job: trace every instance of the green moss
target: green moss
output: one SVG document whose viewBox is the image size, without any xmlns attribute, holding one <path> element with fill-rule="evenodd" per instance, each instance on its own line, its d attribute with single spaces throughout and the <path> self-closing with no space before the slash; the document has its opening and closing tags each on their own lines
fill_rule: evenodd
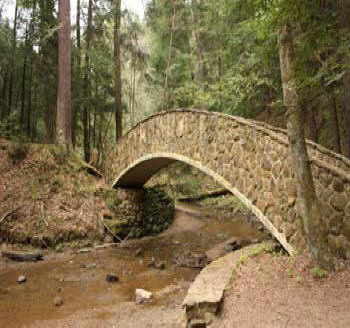
<svg viewBox="0 0 350 328">
<path fill-rule="evenodd" d="M 316 278 L 324 278 L 328 276 L 328 272 L 327 271 L 322 269 L 318 267 L 315 267 L 310 270 L 311 275 Z"/>
<path fill-rule="evenodd" d="M 117 196 L 118 192 L 114 190 L 106 191 L 104 193 L 103 198 L 109 209 L 113 215 L 109 214 L 104 216 L 105 223 L 110 231 L 115 235 L 122 239 L 127 236 L 137 238 L 144 236 L 157 234 L 169 227 L 173 220 L 175 208 L 174 202 L 165 192 L 160 189 L 154 188 L 148 188 L 150 189 L 145 189 L 138 194 L 137 200 L 134 200 L 135 204 L 130 204 L 130 201 L 126 200 L 120 200 Z"/>
</svg>

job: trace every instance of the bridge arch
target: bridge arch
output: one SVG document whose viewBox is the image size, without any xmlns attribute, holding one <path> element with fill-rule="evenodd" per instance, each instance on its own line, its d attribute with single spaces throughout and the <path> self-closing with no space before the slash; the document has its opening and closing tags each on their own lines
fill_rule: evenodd
<svg viewBox="0 0 350 328">
<path fill-rule="evenodd" d="M 212 178 L 228 190 L 236 197 L 250 210 L 254 213 L 267 228 L 279 241 L 289 253 L 293 253 L 293 249 L 287 241 L 284 236 L 280 234 L 260 210 L 243 194 L 238 190 L 228 181 L 222 176 L 211 169 L 204 166 L 199 162 L 182 155 L 170 153 L 153 153 L 145 156 L 132 163 L 129 167 L 122 171 L 113 184 L 113 187 L 119 187 L 123 188 L 134 187 L 141 187 L 157 172 L 161 169 L 174 162 L 175 161 L 180 161 L 198 169 Z"/>
<path fill-rule="evenodd" d="M 291 169 L 286 131 L 253 121 L 217 113 L 194 110 L 182 109 L 174 111 L 158 113 L 135 126 L 119 142 L 106 163 L 107 178 L 113 187 L 140 187 L 155 173 L 160 169 L 175 161 L 181 161 L 199 169 L 213 178 L 234 194 L 238 198 L 254 213 L 271 233 L 275 236 L 288 252 L 292 254 L 295 250 L 306 246 L 301 218 L 297 215 L 296 188 Z M 317 193 L 325 218 L 325 229 L 327 229 L 330 245 L 350 254 L 350 161 L 308 140 L 308 150 Z"/>
</svg>

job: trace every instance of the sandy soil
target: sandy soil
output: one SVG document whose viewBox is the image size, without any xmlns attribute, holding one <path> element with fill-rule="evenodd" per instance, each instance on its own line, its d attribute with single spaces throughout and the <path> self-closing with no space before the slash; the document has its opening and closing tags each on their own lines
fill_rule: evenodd
<svg viewBox="0 0 350 328">
<path fill-rule="evenodd" d="M 159 305 L 137 305 L 133 302 L 126 302 L 111 306 L 98 307 L 92 311 L 87 311 L 81 310 L 74 313 L 74 314 L 62 319 L 41 321 L 22 327 L 35 328 L 55 328 L 59 327 L 63 328 L 70 327 L 99 328 L 136 328 L 140 327 L 151 328 L 163 327 L 170 328 L 177 328 L 181 326 L 181 320 L 183 312 L 181 305 L 189 284 L 185 284 L 181 287 L 177 286 L 173 286 L 176 290 L 176 294 L 173 293 L 168 297 L 167 304 Z"/>
</svg>

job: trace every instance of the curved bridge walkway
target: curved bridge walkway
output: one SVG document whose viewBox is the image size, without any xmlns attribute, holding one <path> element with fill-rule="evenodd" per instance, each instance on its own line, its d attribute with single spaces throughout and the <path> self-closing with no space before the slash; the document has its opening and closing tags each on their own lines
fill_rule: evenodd
<svg viewBox="0 0 350 328">
<path fill-rule="evenodd" d="M 287 135 L 285 130 L 272 127 L 263 123 L 217 113 L 195 110 L 181 109 L 174 111 L 162 112 L 150 117 L 137 125 L 121 138 L 107 162 L 107 180 L 115 187 L 140 187 L 156 172 L 174 161 L 181 161 L 197 168 L 209 175 L 238 197 L 261 221 L 286 249 L 290 253 L 305 246 L 302 222 L 296 211 L 296 188 L 291 171 L 291 162 L 289 156 Z M 329 243 L 341 256 L 350 256 L 350 161 L 342 156 L 326 149 L 308 140 L 308 150 L 317 192 L 324 215 Z"/>
</svg>

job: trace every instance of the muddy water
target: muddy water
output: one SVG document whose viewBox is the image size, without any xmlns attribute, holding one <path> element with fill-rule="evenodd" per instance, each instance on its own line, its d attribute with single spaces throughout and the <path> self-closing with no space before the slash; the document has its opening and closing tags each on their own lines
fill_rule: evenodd
<svg viewBox="0 0 350 328">
<path fill-rule="evenodd" d="M 195 253 L 205 252 L 233 236 L 248 238 L 263 238 L 262 234 L 253 228 L 245 221 L 236 217 L 224 218 L 222 213 L 205 210 L 198 206 L 186 205 L 182 204 L 176 212 L 174 223 L 166 232 L 156 237 L 150 237 L 135 241 L 128 242 L 126 247 L 101 250 L 82 254 L 65 253 L 59 254 L 48 254 L 42 262 L 36 263 L 18 263 L 8 262 L 0 257 L 0 327 L 13 327 L 32 326 L 44 322 L 63 319 L 75 313 L 91 313 L 95 311 L 99 322 L 107 320 L 111 313 L 102 309 L 107 306 L 132 302 L 135 289 L 140 288 L 152 291 L 155 295 L 153 303 L 150 307 L 172 302 L 169 294 L 176 292 L 176 286 L 193 281 L 199 270 L 178 267 L 174 262 L 175 257 L 179 254 L 189 250 Z M 158 262 L 165 262 L 165 270 L 150 269 L 148 265 L 153 257 Z M 113 273 L 119 275 L 120 283 L 108 283 L 105 279 L 107 273 Z M 65 303 L 60 308 L 54 305 L 55 296 L 61 296 Z M 16 281 L 19 275 L 24 275 L 28 278 L 25 283 L 19 285 Z M 141 247 L 142 255 L 135 256 L 135 251 Z"/>
</svg>

